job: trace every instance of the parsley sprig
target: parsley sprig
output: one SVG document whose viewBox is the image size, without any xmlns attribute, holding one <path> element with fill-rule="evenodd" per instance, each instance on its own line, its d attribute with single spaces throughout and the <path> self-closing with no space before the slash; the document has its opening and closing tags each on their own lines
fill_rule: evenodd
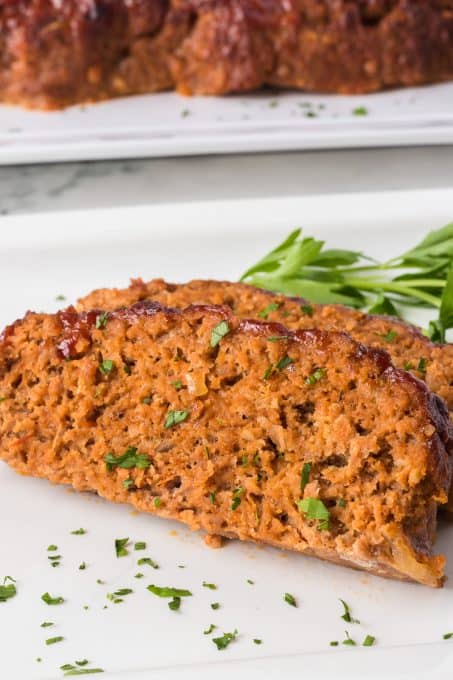
<svg viewBox="0 0 453 680">
<path fill-rule="evenodd" d="M 428 337 L 437 342 L 444 342 L 446 330 L 453 328 L 453 222 L 439 229 L 429 232 L 425 238 L 411 249 L 384 262 L 379 262 L 358 251 L 339 249 L 324 249 L 325 242 L 309 236 L 302 236 L 302 229 L 296 229 L 279 245 L 246 271 L 240 279 L 260 288 L 289 295 L 301 296 L 314 303 L 338 303 L 357 308 L 367 308 L 371 313 L 404 316 L 410 306 L 416 305 L 436 310 L 438 317 L 429 323 Z"/>
</svg>

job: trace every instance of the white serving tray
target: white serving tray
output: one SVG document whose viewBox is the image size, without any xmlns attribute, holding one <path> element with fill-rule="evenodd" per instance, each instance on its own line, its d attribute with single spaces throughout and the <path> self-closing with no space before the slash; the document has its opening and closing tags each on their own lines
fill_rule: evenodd
<svg viewBox="0 0 453 680">
<path fill-rule="evenodd" d="M 200 154 L 381 146 L 393 146 L 453 143 L 453 83 L 398 90 L 368 95 L 344 96 L 264 91 L 252 94 L 219 98 L 186 98 L 170 93 L 131 97 L 83 107 L 74 107 L 62 112 L 30 112 L 14 107 L 0 106 L 0 164 L 4 164 Z M 362 116 L 354 115 L 354 109 L 365 107 L 369 115 Z"/>
<path fill-rule="evenodd" d="M 201 680 L 241 678 L 256 680 L 315 678 L 319 680 L 426 680 L 451 680 L 453 669 L 453 640 L 443 641 L 442 634 L 453 630 L 453 525 L 441 524 L 437 548 L 448 556 L 447 582 L 442 590 L 394 582 L 294 554 L 233 541 L 221 550 L 209 550 L 199 536 L 174 523 L 131 511 L 130 507 L 110 504 L 88 494 L 77 494 L 40 480 L 20 477 L 0 462 L 0 578 L 7 574 L 17 578 L 18 596 L 0 606 L 1 678 L 7 680 L 53 680 L 62 676 L 59 666 L 85 657 L 108 672 L 95 677 L 122 680 Z M 257 200 L 2 217 L 0 241 L 1 326 L 23 314 L 26 309 L 55 310 L 59 293 L 71 300 L 100 285 L 126 285 L 129 276 L 164 276 L 171 281 L 195 277 L 236 277 L 296 225 L 339 246 L 360 249 L 381 258 L 411 244 L 430 228 L 437 228 L 453 218 L 453 190 L 436 191 Z M 194 596 L 185 600 L 178 614 L 145 589 L 151 583 L 192 589 Z M 239 638 L 221 653 L 203 631 L 211 622 L 219 626 L 216 632 L 239 630 Z M 148 542 L 147 550 L 116 559 L 113 539 L 126 536 Z M 367 633 L 378 638 L 374 648 L 329 647 L 330 640 L 343 640 L 345 628 L 360 643 Z M 349 602 L 362 625 L 346 625 L 341 618 L 340 597 Z M 140 567 L 146 578 L 135 580 L 137 558 L 148 554 L 160 564 L 160 570 Z M 106 600 L 106 592 L 128 586 L 136 591 L 116 606 Z M 55 542 L 63 558 L 59 569 L 49 567 L 47 546 Z M 39 599 L 45 591 L 67 598 L 62 606 L 49 607 Z M 282 600 L 285 592 L 294 594 L 300 606 L 293 609 Z M 46 647 L 45 638 L 64 635 L 65 641 Z M 217 583 L 218 591 L 202 588 L 202 580 Z M 88 534 L 73 537 L 71 530 L 86 527 Z M 44 620 L 57 622 L 53 628 L 40 628 Z M 215 600 L 222 604 L 216 612 L 209 607 Z M 263 638 L 262 646 L 253 645 L 253 638 Z M 87 563 L 86 571 L 77 569 L 82 560 Z"/>
</svg>

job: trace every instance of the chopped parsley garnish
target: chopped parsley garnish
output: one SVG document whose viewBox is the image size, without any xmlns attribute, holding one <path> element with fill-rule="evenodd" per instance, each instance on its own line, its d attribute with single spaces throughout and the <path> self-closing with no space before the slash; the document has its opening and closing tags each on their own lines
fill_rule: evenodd
<svg viewBox="0 0 453 680">
<path fill-rule="evenodd" d="M 152 403 L 152 398 L 148 396 L 142 399 L 142 403 L 148 405 Z"/>
<path fill-rule="evenodd" d="M 145 558 L 140 558 L 137 562 L 138 566 L 145 564 L 150 566 L 155 569 L 159 569 L 159 566 L 152 558 L 148 557 L 143 557 Z"/>
<path fill-rule="evenodd" d="M 413 369 L 414 367 L 412 363 L 413 362 L 404 362 L 403 366 L 404 370 L 409 371 Z"/>
<path fill-rule="evenodd" d="M 346 501 L 343 499 L 338 499 L 336 503 L 338 507 L 346 508 Z"/>
<path fill-rule="evenodd" d="M 184 589 L 180 589 L 169 587 L 161 587 L 154 585 L 149 585 L 147 588 L 149 591 L 159 597 L 165 598 L 184 597 L 192 596 L 192 593 L 188 590 Z"/>
<path fill-rule="evenodd" d="M 253 639 L 254 644 L 259 645 L 263 644 L 262 643 L 262 639 L 255 639 L 257 638 Z"/>
<path fill-rule="evenodd" d="M 276 370 L 280 371 L 284 369 L 293 363 L 294 363 L 294 360 L 290 357 L 286 355 L 280 359 L 275 366 Z"/>
<path fill-rule="evenodd" d="M 169 609 L 173 611 L 176 611 L 180 609 L 181 601 L 181 597 L 177 596 L 174 596 L 168 604 Z"/>
<path fill-rule="evenodd" d="M 294 607 L 297 607 L 297 603 L 295 598 L 293 595 L 289 593 L 285 593 L 283 598 L 285 602 Z"/>
<path fill-rule="evenodd" d="M 300 489 L 303 496 L 303 494 L 304 490 L 309 481 L 309 480 L 312 464 L 309 462 L 305 463 L 304 463 L 302 470 L 301 477 Z"/>
<path fill-rule="evenodd" d="M 54 597 L 53 597 L 47 592 L 41 596 L 42 601 L 49 605 L 59 605 L 63 603 L 64 602 L 64 598 L 60 596 Z"/>
<path fill-rule="evenodd" d="M 313 315 L 314 310 L 312 306 L 308 305 L 301 305 L 301 311 L 303 311 L 307 316 L 312 317 Z"/>
<path fill-rule="evenodd" d="M 210 346 L 211 348 L 215 348 L 226 335 L 230 332 L 230 328 L 228 322 L 223 320 L 217 324 L 213 329 L 211 333 Z"/>
<path fill-rule="evenodd" d="M 231 642 L 237 638 L 238 632 L 236 628 L 232 633 L 224 633 L 222 637 L 214 638 L 213 637 L 212 641 L 216 646 L 218 650 L 222 650 L 226 649 Z"/>
<path fill-rule="evenodd" d="M 128 538 L 116 539 L 115 540 L 115 548 L 117 558 L 121 557 L 126 556 L 130 553 L 129 552 L 126 548 L 127 543 L 128 545 L 129 538 L 127 537 Z"/>
<path fill-rule="evenodd" d="M 210 504 L 215 505 L 216 501 L 216 492 L 210 492 L 209 495 Z"/>
<path fill-rule="evenodd" d="M 317 368 L 315 371 L 306 378 L 305 383 L 312 386 L 314 385 L 322 379 L 326 374 L 326 370 L 323 368 Z"/>
<path fill-rule="evenodd" d="M 134 545 L 134 550 L 138 551 L 139 550 L 145 550 L 146 548 L 146 543 L 144 542 L 136 542 Z"/>
<path fill-rule="evenodd" d="M 314 520 L 319 520 L 319 530 L 329 530 L 329 523 L 330 515 L 329 511 L 321 500 L 309 497 L 301 500 L 297 503 L 299 510 L 308 518 Z"/>
<path fill-rule="evenodd" d="M 255 582 L 251 579 L 247 579 L 247 583 L 251 585 L 254 585 Z"/>
<path fill-rule="evenodd" d="M 443 639 L 446 640 L 453 639 L 453 632 L 450 632 L 443 635 Z"/>
<path fill-rule="evenodd" d="M 167 429 L 174 427 L 174 426 L 183 422 L 188 418 L 189 412 L 188 410 L 170 410 L 167 415 L 164 424 L 164 428 Z"/>
<path fill-rule="evenodd" d="M 123 366 L 123 370 L 127 375 L 131 375 L 131 366 L 130 368 L 129 364 L 125 363 Z"/>
<path fill-rule="evenodd" d="M 87 533 L 87 532 L 84 528 L 80 528 L 76 530 L 70 532 L 72 536 L 73 535 L 83 535 Z"/>
<path fill-rule="evenodd" d="M 362 646 L 369 647 L 369 646 L 373 646 L 376 640 L 375 636 L 367 635 L 366 636 L 362 644 Z"/>
<path fill-rule="evenodd" d="M 266 369 L 263 375 L 263 379 L 264 381 L 268 379 L 273 371 L 274 369 L 273 365 L 269 365 Z"/>
<path fill-rule="evenodd" d="M 97 316 L 95 325 L 96 329 L 104 329 L 106 326 L 108 318 L 108 313 L 105 312 Z"/>
<path fill-rule="evenodd" d="M 59 667 L 64 672 L 64 676 L 77 676 L 91 674 L 102 673 L 105 671 L 100 668 L 86 668 L 88 661 L 87 659 L 84 659 L 80 661 L 75 661 L 76 665 L 72 664 L 65 664 Z"/>
<path fill-rule="evenodd" d="M 64 637 L 62 636 L 58 636 L 50 638 L 49 638 L 45 640 L 45 644 L 47 645 L 51 645 L 62 641 L 64 640 Z"/>
<path fill-rule="evenodd" d="M 51 622 L 45 621 L 41 624 L 40 623 L 40 627 L 47 628 L 45 627 L 50 627 L 56 624 L 53 623 L 55 622 Z"/>
<path fill-rule="evenodd" d="M 17 589 L 15 585 L 15 580 L 10 576 L 4 576 L 3 583 L 0 587 L 0 603 L 5 602 L 9 599 L 13 598 L 17 593 Z M 11 583 L 7 584 L 8 580 Z"/>
<path fill-rule="evenodd" d="M 244 492 L 244 491 L 243 487 L 236 487 L 238 488 L 234 489 L 232 499 L 231 510 L 236 510 L 241 503 L 241 497 Z"/>
<path fill-rule="evenodd" d="M 351 610 L 349 606 L 343 599 L 339 598 L 339 600 L 342 604 L 344 609 L 344 612 L 341 617 L 345 622 L 359 624 L 360 622 L 359 620 L 352 617 L 351 614 Z"/>
<path fill-rule="evenodd" d="M 425 358 L 421 357 L 419 361 L 417 366 L 417 370 L 422 373 L 425 373 L 426 371 L 426 367 L 427 363 Z"/>
<path fill-rule="evenodd" d="M 213 602 L 215 603 L 211 603 L 211 605 L 210 605 L 213 610 L 218 610 L 220 607 L 220 603 L 218 602 Z"/>
<path fill-rule="evenodd" d="M 140 572 L 139 572 L 135 574 L 134 577 L 135 578 L 140 579 L 138 578 L 143 578 L 144 576 L 144 574 Z"/>
<path fill-rule="evenodd" d="M 345 631 L 345 640 L 342 641 L 342 644 L 345 645 L 352 646 L 356 646 L 357 643 L 351 638 L 350 637 L 348 631 Z"/>
<path fill-rule="evenodd" d="M 330 646 L 335 647 L 339 645 L 339 642 L 336 640 L 329 642 Z"/>
<path fill-rule="evenodd" d="M 393 330 L 391 330 L 381 336 L 383 338 L 384 342 L 391 343 L 393 343 L 397 337 L 397 333 Z"/>
<path fill-rule="evenodd" d="M 205 635 L 208 635 L 212 633 L 216 628 L 217 626 L 214 624 L 210 624 L 209 628 L 203 631 L 204 636 Z"/>
<path fill-rule="evenodd" d="M 47 551 L 53 552 L 51 551 L 57 551 L 58 549 L 58 547 L 56 545 L 52 544 L 47 547 Z"/>
<path fill-rule="evenodd" d="M 183 388 L 183 383 L 180 381 L 182 380 L 176 380 L 172 382 L 171 381 L 171 385 L 178 391 Z"/>
<path fill-rule="evenodd" d="M 81 570 L 86 570 L 87 565 L 85 564 L 87 563 L 83 562 L 79 565 L 78 569 Z"/>
<path fill-rule="evenodd" d="M 213 590 L 215 590 L 217 589 L 217 585 L 212 583 L 209 583 L 205 581 L 203 581 L 202 584 L 203 587 Z"/>
<path fill-rule="evenodd" d="M 134 481 L 132 478 L 128 478 L 122 481 L 122 483 L 123 488 L 124 488 L 127 490 L 134 486 Z"/>
<path fill-rule="evenodd" d="M 112 594 L 117 597 L 123 597 L 132 593 L 133 593 L 133 590 L 129 588 L 121 588 L 119 589 Z"/>
<path fill-rule="evenodd" d="M 66 299 L 66 297 L 64 295 L 60 294 L 55 297 L 56 302 L 57 301 L 65 301 Z"/>
<path fill-rule="evenodd" d="M 282 335 L 278 336 L 270 336 L 267 338 L 268 342 L 273 342 L 273 343 L 281 341 L 290 339 L 291 336 L 287 335 Z"/>
<path fill-rule="evenodd" d="M 106 582 L 101 579 L 97 579 L 96 582 L 97 584 L 104 585 L 105 583 Z"/>
<path fill-rule="evenodd" d="M 159 508 L 161 506 L 162 502 L 161 498 L 157 497 L 155 497 L 153 503 L 155 508 Z"/>
<path fill-rule="evenodd" d="M 133 447 L 128 447 L 124 453 L 118 456 L 114 456 L 113 452 L 109 452 L 104 458 L 108 471 L 112 471 L 115 467 L 123 469 L 130 469 L 135 467 L 139 469 L 147 469 L 151 464 L 151 459 L 145 454 L 137 453 L 137 448 Z"/>
<path fill-rule="evenodd" d="M 99 364 L 99 369 L 103 375 L 109 375 L 114 368 L 115 365 L 113 360 L 107 359 L 103 361 L 102 361 L 100 365 Z"/>
<path fill-rule="evenodd" d="M 359 106 L 352 110 L 353 115 L 358 116 L 364 116 L 368 115 L 368 111 L 366 107 L 362 106 Z"/>
<path fill-rule="evenodd" d="M 271 312 L 278 310 L 278 309 L 281 305 L 281 303 L 271 303 L 258 313 L 258 316 L 266 320 Z"/>
</svg>

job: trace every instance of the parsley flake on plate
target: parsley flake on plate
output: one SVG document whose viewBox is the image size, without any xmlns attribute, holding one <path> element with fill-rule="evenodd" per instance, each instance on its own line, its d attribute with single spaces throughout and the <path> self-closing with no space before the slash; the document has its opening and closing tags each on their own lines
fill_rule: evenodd
<svg viewBox="0 0 453 680">
<path fill-rule="evenodd" d="M 137 565 L 141 566 L 141 565 L 145 564 L 150 566 L 155 569 L 159 569 L 159 566 L 152 558 L 148 557 L 142 557 L 144 558 L 140 558 L 137 562 Z"/>
<path fill-rule="evenodd" d="M 63 597 L 59 596 L 53 597 L 47 592 L 41 596 L 41 600 L 47 604 L 48 605 L 59 605 L 63 603 L 65 601 Z"/>
<path fill-rule="evenodd" d="M 356 646 L 357 644 L 349 635 L 348 631 L 345 631 L 345 640 L 342 641 L 342 644 L 348 646 Z"/>
<path fill-rule="evenodd" d="M 138 542 L 137 541 L 134 545 L 134 550 L 138 551 L 141 550 L 145 550 L 146 548 L 146 543 L 142 541 Z"/>
<path fill-rule="evenodd" d="M 374 636 L 370 635 L 366 635 L 366 636 L 362 644 L 362 646 L 369 647 L 369 646 L 373 646 L 375 643 L 376 639 Z"/>
<path fill-rule="evenodd" d="M 263 641 L 261 640 L 263 639 L 259 639 L 255 638 L 256 639 L 253 639 L 254 644 L 259 645 L 261 645 Z"/>
<path fill-rule="evenodd" d="M 210 346 L 211 348 L 215 348 L 226 335 L 230 332 L 230 328 L 228 322 L 223 320 L 217 324 L 213 329 L 211 333 Z"/>
<path fill-rule="evenodd" d="M 210 624 L 209 628 L 208 628 L 205 630 L 203 632 L 204 635 L 208 635 L 212 633 L 216 628 L 217 626 L 214 624 Z"/>
<path fill-rule="evenodd" d="M 171 611 L 176 611 L 180 609 L 181 601 L 181 597 L 177 596 L 174 596 L 168 604 L 169 609 L 173 610 Z"/>
<path fill-rule="evenodd" d="M 100 372 L 104 375 L 109 375 L 112 371 L 114 369 L 115 365 L 114 361 L 109 359 L 106 359 L 99 364 L 99 368 Z"/>
<path fill-rule="evenodd" d="M 213 602 L 215 603 L 211 603 L 211 605 L 210 605 L 213 610 L 218 610 L 220 607 L 220 603 L 218 602 Z"/>
<path fill-rule="evenodd" d="M 47 645 L 51 645 L 62 641 L 64 640 L 64 637 L 62 636 L 54 636 L 56 637 L 49 638 L 45 640 L 45 644 Z"/>
<path fill-rule="evenodd" d="M 39 626 L 44 628 L 46 627 L 50 627 L 55 625 L 54 622 L 51 622 L 45 621 Z"/>
<path fill-rule="evenodd" d="M 115 550 L 117 558 L 126 556 L 130 553 L 129 552 L 126 547 L 129 541 L 129 540 L 128 536 L 127 538 L 115 539 Z"/>
<path fill-rule="evenodd" d="M 213 590 L 215 590 L 217 589 L 217 585 L 213 584 L 215 583 L 210 583 L 203 581 L 202 584 L 203 587 Z"/>
<path fill-rule="evenodd" d="M 232 633 L 224 633 L 222 637 L 213 638 L 212 641 L 216 646 L 218 650 L 222 650 L 226 649 L 231 642 L 237 638 L 238 632 L 236 628 Z"/>
<path fill-rule="evenodd" d="M 52 544 L 47 547 L 47 551 L 52 552 L 53 550 L 53 552 L 58 550 L 58 547 L 56 545 Z"/>
<path fill-rule="evenodd" d="M 83 535 L 87 533 L 86 529 L 82 528 L 80 528 L 76 530 L 70 532 L 72 536 L 73 535 Z"/>
<path fill-rule="evenodd" d="M 339 600 L 342 604 L 344 609 L 344 612 L 341 617 L 345 622 L 359 624 L 360 622 L 359 620 L 352 617 L 351 615 L 351 611 L 350 607 L 343 599 L 339 598 Z"/>
<path fill-rule="evenodd" d="M 286 603 L 293 607 L 297 607 L 298 606 L 295 598 L 292 594 L 288 593 L 285 593 L 283 598 Z"/>
<path fill-rule="evenodd" d="M 442 636 L 444 640 L 448 640 L 453 639 L 453 632 L 449 632 L 447 633 L 446 633 Z"/>
<path fill-rule="evenodd" d="M 192 596 L 192 594 L 189 590 L 170 587 L 160 587 L 152 584 L 147 587 L 147 590 L 159 597 L 166 598 L 181 597 L 185 597 Z"/>
<path fill-rule="evenodd" d="M 9 599 L 13 598 L 17 593 L 17 589 L 15 585 L 16 581 L 10 576 L 4 576 L 3 583 L 0 587 L 0 603 L 5 602 Z"/>
</svg>

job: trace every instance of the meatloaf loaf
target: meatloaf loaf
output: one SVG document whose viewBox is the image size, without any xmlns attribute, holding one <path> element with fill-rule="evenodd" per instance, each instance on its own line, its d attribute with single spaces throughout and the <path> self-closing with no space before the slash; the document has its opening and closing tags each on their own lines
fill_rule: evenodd
<svg viewBox="0 0 453 680">
<path fill-rule="evenodd" d="M 112 310 L 122 306 L 129 306 L 141 300 L 150 299 L 171 307 L 184 307 L 188 305 L 202 303 L 227 305 L 239 316 L 265 319 L 282 323 L 292 330 L 316 328 L 323 330 L 346 331 L 356 340 L 368 346 L 385 349 L 390 355 L 396 367 L 409 371 L 426 382 L 429 388 L 444 399 L 449 409 L 453 414 L 453 344 L 433 344 L 415 327 L 395 318 L 367 314 L 341 305 L 319 305 L 309 303 L 302 299 L 276 295 L 245 284 L 225 282 L 196 280 L 185 284 L 172 284 L 159 279 L 147 282 L 137 279 L 126 289 L 98 289 L 78 301 L 78 309 L 82 311 L 97 308 Z"/>
<path fill-rule="evenodd" d="M 345 334 L 319 331 L 290 331 L 280 324 L 241 320 L 225 307 L 193 306 L 180 311 L 144 302 L 118 311 L 78 313 L 71 308 L 55 315 L 29 313 L 2 333 L 0 344 L 0 457 L 20 472 L 95 492 L 111 501 L 128 502 L 138 509 L 181 521 L 194 529 L 202 528 L 210 534 L 268 543 L 387 576 L 437 586 L 442 584 L 444 557 L 432 555 L 438 503 L 445 503 L 451 475 L 452 431 L 444 403 L 409 373 L 396 369 L 385 352 L 365 348 Z"/>
<path fill-rule="evenodd" d="M 453 78 L 453 0 L 0 0 L 0 100 L 33 108 L 54 109 L 80 102 L 96 101 L 112 97 L 174 89 L 185 94 L 220 94 L 253 90 L 266 85 L 323 92 L 362 93 L 393 87 L 449 80 Z"/>
</svg>

